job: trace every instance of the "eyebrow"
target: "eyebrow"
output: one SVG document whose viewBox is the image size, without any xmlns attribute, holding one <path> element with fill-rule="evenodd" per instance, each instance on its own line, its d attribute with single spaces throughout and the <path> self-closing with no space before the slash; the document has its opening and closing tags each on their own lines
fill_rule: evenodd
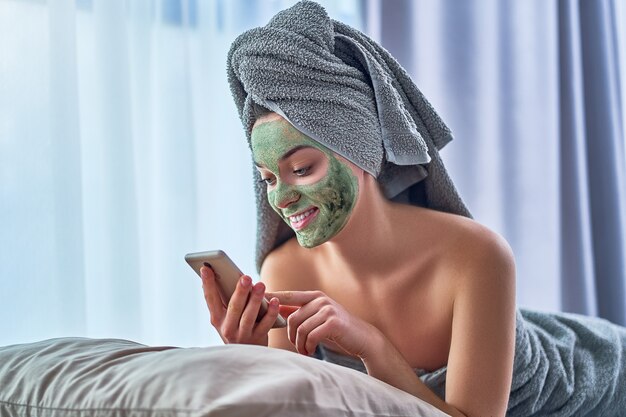
<svg viewBox="0 0 626 417">
<path fill-rule="evenodd" d="M 314 148 L 313 146 L 307 145 L 298 145 L 284 153 L 279 159 L 279 163 L 285 160 L 300 150 L 310 148 Z M 255 161 L 254 163 L 257 167 L 261 168 L 265 168 L 264 164 L 260 164 Z"/>
</svg>

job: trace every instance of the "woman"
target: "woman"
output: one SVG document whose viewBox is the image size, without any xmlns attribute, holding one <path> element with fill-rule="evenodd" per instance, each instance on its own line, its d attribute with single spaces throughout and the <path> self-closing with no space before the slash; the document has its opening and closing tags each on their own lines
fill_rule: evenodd
<svg viewBox="0 0 626 417">
<path fill-rule="evenodd" d="M 316 355 L 357 368 L 362 364 L 368 374 L 423 399 L 452 416 L 525 415 L 581 415 L 600 412 L 613 416 L 623 404 L 624 367 L 614 365 L 625 352 L 626 331 L 602 321 L 588 322 L 579 317 L 521 313 L 515 309 L 515 266 L 510 248 L 501 237 L 472 220 L 446 174 L 437 151 L 451 139 L 448 129 L 396 61 L 380 46 L 346 25 L 330 20 L 321 6 L 306 0 L 275 16 L 267 26 L 246 32 L 233 43 L 229 56 L 229 82 L 250 143 L 256 169 L 259 222 L 257 261 L 263 283 L 253 284 L 249 276 L 243 276 L 227 308 L 221 304 L 211 269 L 204 267 L 201 272 L 211 319 L 225 343 L 250 343 L 292 350 L 307 355 Z M 288 316 L 288 328 L 270 330 L 278 312 Z M 255 322 L 262 297 L 270 299 L 268 314 L 259 322 Z M 588 358 L 579 353 L 599 344 L 608 348 Z M 547 334 L 565 334 L 559 340 Z"/>
<path fill-rule="evenodd" d="M 202 271 L 211 317 L 226 343 L 255 343 L 288 349 L 311 356 L 320 342 L 331 349 L 362 359 L 369 374 L 425 400 L 451 415 L 460 415 L 455 408 L 472 411 L 474 415 L 502 415 L 506 409 L 511 378 L 515 327 L 514 290 L 514 267 L 511 252 L 503 240 L 477 223 L 463 217 L 389 201 L 382 194 L 374 177 L 353 164 L 321 146 L 294 128 L 280 116 L 273 113 L 258 120 L 252 131 L 253 158 L 267 187 L 269 203 L 291 224 L 297 235 L 269 254 L 260 273 L 264 283 L 252 285 L 249 277 L 243 277 L 227 309 L 221 305 L 211 270 L 205 267 Z M 439 369 L 449 363 L 472 363 L 478 360 L 489 364 L 481 369 L 448 366 L 446 403 L 429 390 L 416 375 L 413 368 Z M 278 304 L 302 307 L 288 317 L 289 328 L 269 331 L 278 313 Z M 258 325 L 254 322 L 266 286 L 283 292 L 266 294 L 271 298 L 269 313 Z M 335 204 L 333 189 L 345 190 L 340 199 L 345 205 Z M 478 390 L 463 389 L 477 380 L 482 381 Z"/>
</svg>

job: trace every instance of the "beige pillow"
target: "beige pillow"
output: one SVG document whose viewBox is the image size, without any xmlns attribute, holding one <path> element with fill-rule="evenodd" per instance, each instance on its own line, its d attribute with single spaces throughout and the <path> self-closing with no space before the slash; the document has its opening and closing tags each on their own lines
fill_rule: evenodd
<svg viewBox="0 0 626 417">
<path fill-rule="evenodd" d="M 246 345 L 232 345 L 197 348 L 149 347 L 134 342 L 115 339 L 59 338 L 28 344 L 0 347 L 0 416 L 75 417 L 114 417 L 295 416 L 445 416 L 432 406 L 408 394 L 357 371 L 282 350 Z"/>
</svg>

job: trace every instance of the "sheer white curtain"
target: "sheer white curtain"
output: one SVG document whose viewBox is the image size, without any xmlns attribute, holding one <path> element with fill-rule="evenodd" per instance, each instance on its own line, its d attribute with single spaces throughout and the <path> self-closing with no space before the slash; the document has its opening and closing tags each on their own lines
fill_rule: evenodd
<svg viewBox="0 0 626 417">
<path fill-rule="evenodd" d="M 228 46 L 243 29 L 265 24 L 272 15 L 295 1 L 167 0 L 0 0 L 0 345 L 64 336 L 129 338 L 146 344 L 205 345 L 220 342 L 210 325 L 198 278 L 182 259 L 186 252 L 221 248 L 227 251 L 244 271 L 254 275 L 255 216 L 250 158 L 242 129 L 226 83 L 225 63 Z M 332 16 L 359 28 L 361 20 L 359 2 L 346 0 L 323 2 Z"/>
</svg>

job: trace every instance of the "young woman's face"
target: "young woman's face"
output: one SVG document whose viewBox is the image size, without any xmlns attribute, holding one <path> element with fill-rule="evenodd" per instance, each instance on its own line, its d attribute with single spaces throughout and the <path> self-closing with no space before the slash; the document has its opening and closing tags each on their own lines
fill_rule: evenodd
<svg viewBox="0 0 626 417">
<path fill-rule="evenodd" d="M 267 185 L 267 192 L 269 204 L 294 231 L 301 246 L 311 248 L 326 242 L 343 229 L 356 203 L 358 192 L 358 181 L 351 168 L 337 158 L 334 153 L 300 132 L 283 118 L 274 118 L 258 124 L 252 129 L 251 140 L 253 157 L 262 179 Z"/>
</svg>

